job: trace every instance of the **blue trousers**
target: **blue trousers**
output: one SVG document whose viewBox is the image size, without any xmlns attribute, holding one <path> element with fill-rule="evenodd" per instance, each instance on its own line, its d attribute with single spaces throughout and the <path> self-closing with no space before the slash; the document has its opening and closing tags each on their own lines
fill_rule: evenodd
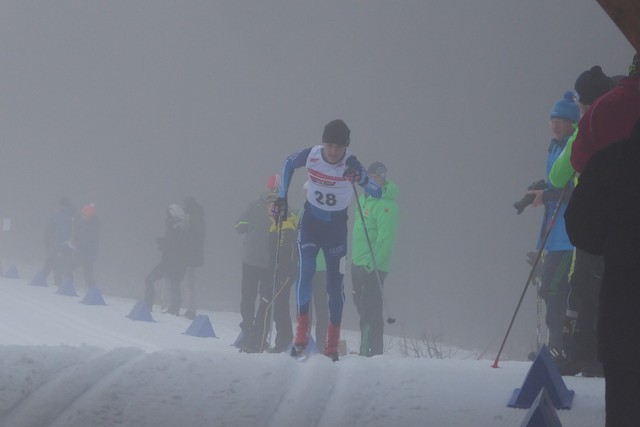
<svg viewBox="0 0 640 427">
<path fill-rule="evenodd" d="M 329 221 L 322 220 L 314 216 L 310 209 L 305 209 L 299 221 L 297 242 L 300 262 L 298 278 L 296 288 L 296 297 L 298 314 L 308 314 L 312 293 L 312 282 L 316 269 L 316 258 L 319 250 L 323 250 L 324 256 L 326 261 L 327 277 L 326 289 L 328 294 L 329 316 L 330 323 L 336 326 L 341 325 L 342 313 L 345 299 L 343 281 L 347 248 L 347 214 L 335 215 Z"/>
</svg>

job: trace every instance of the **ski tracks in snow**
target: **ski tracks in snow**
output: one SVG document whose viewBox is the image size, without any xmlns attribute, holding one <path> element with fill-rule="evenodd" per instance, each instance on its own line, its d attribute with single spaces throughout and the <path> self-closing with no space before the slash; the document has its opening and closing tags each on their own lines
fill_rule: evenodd
<svg viewBox="0 0 640 427">
<path fill-rule="evenodd" d="M 145 353 L 141 349 L 131 348 L 121 348 L 106 352 L 99 350 L 91 353 L 87 360 L 73 365 L 62 370 L 14 404 L 10 410 L 0 418 L 0 424 L 4 427 L 55 427 L 70 426 L 65 420 L 65 415 L 76 410 L 82 406 L 82 400 L 91 399 L 91 392 L 117 378 L 120 371 L 126 366 L 144 357 Z M 76 418 L 75 414 L 70 418 Z"/>
<path fill-rule="evenodd" d="M 335 363 L 323 355 L 316 354 L 301 362 L 291 359 L 295 370 L 292 374 L 292 381 L 284 390 L 278 405 L 267 425 L 271 427 L 292 426 L 321 426 L 323 415 L 332 410 L 329 406 L 336 384 L 340 382 L 339 370 L 339 362 Z"/>
</svg>

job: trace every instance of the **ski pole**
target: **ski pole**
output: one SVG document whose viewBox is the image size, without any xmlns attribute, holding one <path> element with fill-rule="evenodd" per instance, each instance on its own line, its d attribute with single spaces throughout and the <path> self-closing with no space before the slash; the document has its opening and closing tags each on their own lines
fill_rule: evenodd
<svg viewBox="0 0 640 427">
<path fill-rule="evenodd" d="M 536 294 L 537 292 L 536 301 L 536 332 L 537 336 L 536 341 L 536 350 L 539 351 L 541 347 L 542 343 L 542 300 L 540 296 L 541 283 L 540 279 L 536 279 Z"/>
<path fill-rule="evenodd" d="M 494 368 L 498 368 L 498 362 L 508 337 L 529 285 L 533 277 L 537 265 L 540 259 L 550 233 L 559 212 L 565 194 L 571 183 L 571 178 L 561 193 L 555 209 L 542 239 L 540 248 L 538 251 L 534 262 L 515 310 L 508 327 L 492 367 Z"/>
<path fill-rule="evenodd" d="M 358 197 L 358 193 L 355 186 L 355 183 L 351 182 L 352 186 L 355 196 L 360 217 L 371 258 L 373 268 L 375 272 L 376 277 L 381 296 L 383 309 L 384 312 L 387 313 L 385 306 L 382 283 L 377 266 L 374 253 L 365 223 L 364 217 L 361 205 Z M 392 317 L 388 317 L 386 320 L 389 325 L 395 323 L 396 319 Z"/>
<path fill-rule="evenodd" d="M 534 281 L 536 288 L 536 342 L 535 353 L 531 353 L 529 356 L 529 359 L 533 360 L 533 358 L 540 349 L 542 344 L 542 300 L 540 296 L 541 280 L 538 274 L 535 275 Z M 528 261 L 529 265 L 533 265 L 534 259 L 535 261 L 536 251 L 527 253 Z"/>
<path fill-rule="evenodd" d="M 278 274 L 279 250 L 281 242 L 282 232 L 282 222 L 286 219 L 280 214 L 277 219 L 277 239 L 274 270 L 273 287 L 272 298 L 270 303 L 271 307 L 269 323 L 268 334 L 268 343 L 270 347 L 271 345 L 273 320 L 274 316 L 275 304 L 276 290 Z M 262 351 L 263 339 L 260 344 L 260 347 Z"/>
</svg>

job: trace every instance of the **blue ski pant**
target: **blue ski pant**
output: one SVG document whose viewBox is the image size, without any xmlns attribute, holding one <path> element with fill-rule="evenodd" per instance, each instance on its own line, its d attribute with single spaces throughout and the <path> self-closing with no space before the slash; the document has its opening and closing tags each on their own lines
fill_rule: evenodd
<svg viewBox="0 0 640 427">
<path fill-rule="evenodd" d="M 344 295 L 343 280 L 347 247 L 347 215 L 336 215 L 329 221 L 324 221 L 315 217 L 310 211 L 305 209 L 299 221 L 297 242 L 300 262 L 296 291 L 297 310 L 299 314 L 308 314 L 312 293 L 312 283 L 316 268 L 316 260 L 319 250 L 323 250 L 326 263 L 326 290 L 328 295 L 329 315 L 329 322 L 338 327 L 341 323 L 344 301 Z"/>
</svg>

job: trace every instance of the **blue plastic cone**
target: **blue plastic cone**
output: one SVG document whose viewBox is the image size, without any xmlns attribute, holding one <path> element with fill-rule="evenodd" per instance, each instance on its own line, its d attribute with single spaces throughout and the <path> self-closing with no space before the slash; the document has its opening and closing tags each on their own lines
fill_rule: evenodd
<svg viewBox="0 0 640 427">
<path fill-rule="evenodd" d="M 33 286 L 46 287 L 48 286 L 47 282 L 47 278 L 44 273 L 43 271 L 38 271 L 34 276 L 32 280 L 29 284 L 29 285 Z"/>
<path fill-rule="evenodd" d="M 508 404 L 509 407 L 522 408 L 530 408 L 544 386 L 552 402 L 556 409 L 570 409 L 575 392 L 572 390 L 568 390 L 553 359 L 546 346 L 544 344 L 539 351 L 529 370 L 521 388 L 514 390 L 512 397 Z"/>
<path fill-rule="evenodd" d="M 80 302 L 81 303 L 89 305 L 106 305 L 102 295 L 98 287 L 94 286 L 87 291 L 84 297 Z"/>
<path fill-rule="evenodd" d="M 15 264 L 11 264 L 7 269 L 4 274 L 5 279 L 6 278 L 13 279 L 20 279 L 20 276 L 16 265 Z"/>
<path fill-rule="evenodd" d="M 562 427 L 562 426 L 553 404 L 545 388 L 542 388 L 522 422 L 520 427 Z"/>
<path fill-rule="evenodd" d="M 150 309 L 144 300 L 139 300 L 136 304 L 131 311 L 126 317 L 127 317 L 135 321 L 139 321 L 156 322 L 152 317 Z"/>
<path fill-rule="evenodd" d="M 73 279 L 69 278 L 62 280 L 59 288 L 56 292 L 57 294 L 65 296 L 78 296 L 73 283 Z"/>
<path fill-rule="evenodd" d="M 190 325 L 184 333 L 184 334 L 199 337 L 212 337 L 217 338 L 216 336 L 209 318 L 207 315 L 196 315 L 196 316 Z"/>
</svg>

